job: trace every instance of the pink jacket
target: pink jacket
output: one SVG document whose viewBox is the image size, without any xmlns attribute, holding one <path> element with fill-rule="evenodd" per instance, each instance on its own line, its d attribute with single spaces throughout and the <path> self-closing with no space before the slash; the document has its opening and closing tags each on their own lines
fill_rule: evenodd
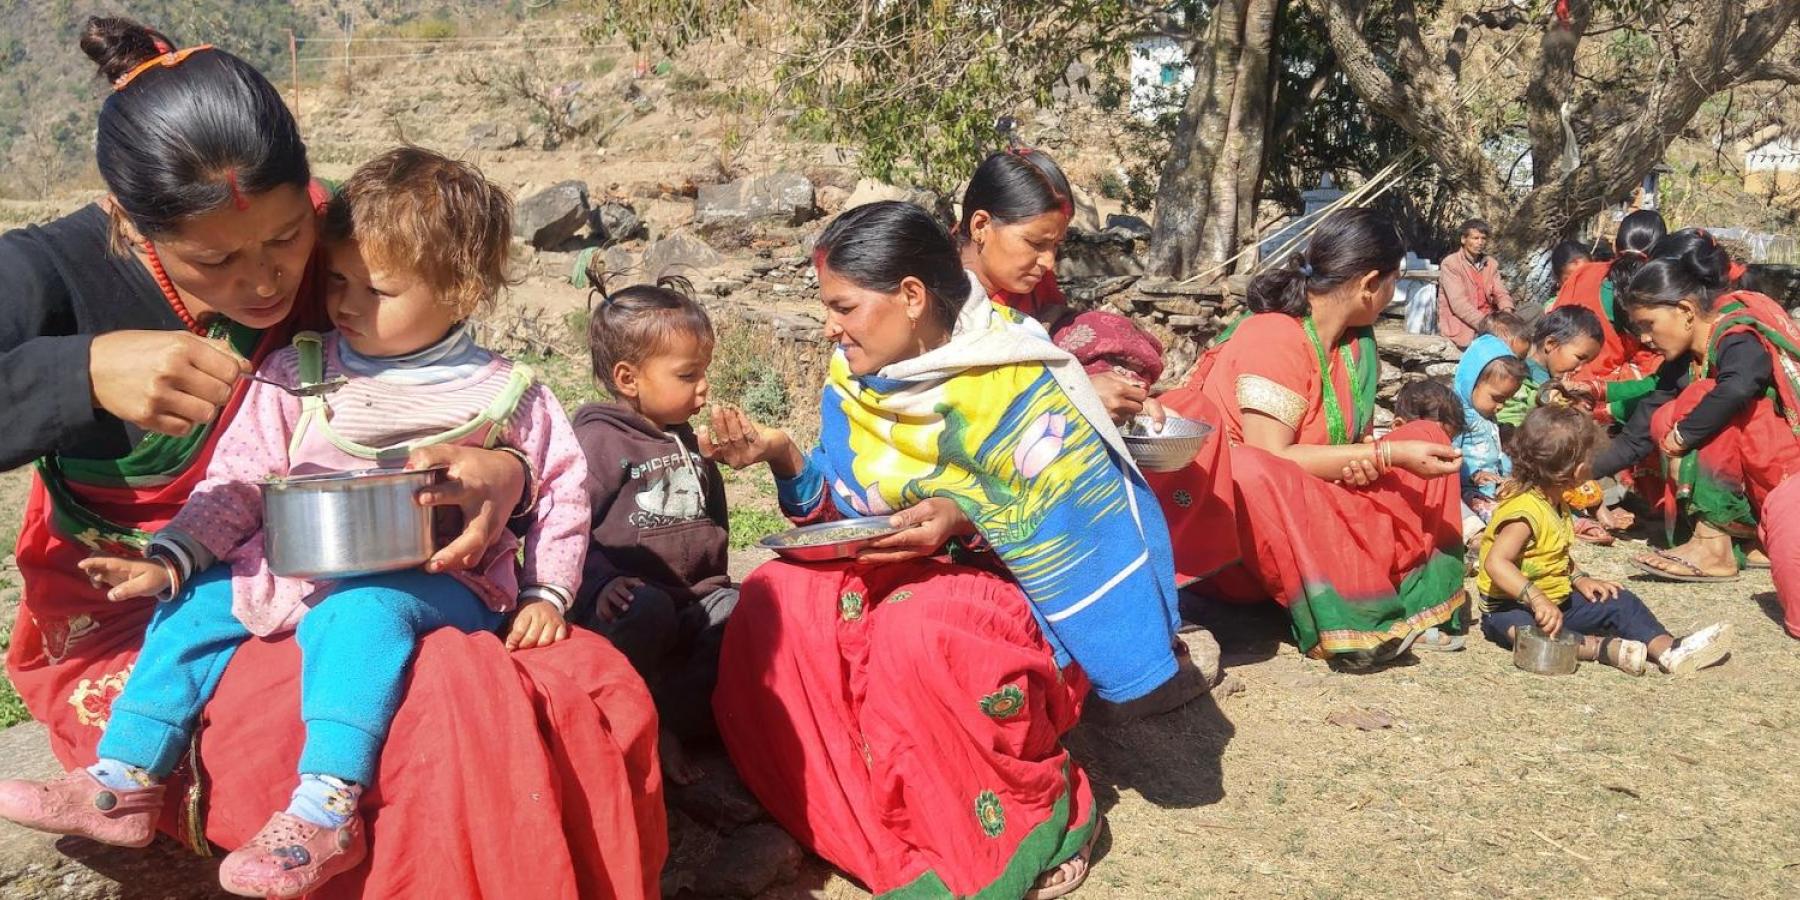
<svg viewBox="0 0 1800 900">
<path fill-rule="evenodd" d="M 1446 258 L 1440 266 L 1438 293 L 1438 332 L 1459 347 L 1467 347 L 1476 335 L 1476 328 L 1487 315 L 1497 311 L 1512 312 L 1515 303 L 1500 278 L 1497 260 L 1489 254 L 1478 267 L 1471 262 L 1464 251 L 1459 250 Z"/>
<path fill-rule="evenodd" d="M 293 459 L 288 450 L 303 407 L 299 399 L 273 386 L 253 383 L 220 439 L 205 476 L 167 528 L 196 540 L 233 569 L 233 614 L 254 634 L 265 636 L 292 629 L 329 586 L 275 575 L 267 567 L 263 546 L 259 480 L 294 470 L 342 470 L 374 467 L 374 463 L 343 452 L 308 433 Z M 551 585 L 573 594 L 579 586 L 586 547 L 589 505 L 584 486 L 586 463 L 569 421 L 549 389 L 535 383 L 524 394 L 496 444 L 521 450 L 529 461 L 539 491 L 532 524 L 525 538 L 522 570 L 516 562 L 520 541 L 504 529 L 476 567 L 453 574 L 495 611 L 511 610 L 522 585 Z M 286 385 L 298 385 L 298 353 L 291 347 L 273 354 L 258 371 L 261 376 Z M 513 363 L 498 357 L 461 386 L 481 394 L 488 379 L 509 379 Z M 420 401 L 419 389 L 383 383 L 381 393 L 392 399 L 397 416 Z M 327 378 L 338 374 L 335 351 L 327 354 Z M 480 446 L 483 429 L 456 443 Z M 437 385 L 422 389 L 444 395 L 445 387 Z"/>
</svg>

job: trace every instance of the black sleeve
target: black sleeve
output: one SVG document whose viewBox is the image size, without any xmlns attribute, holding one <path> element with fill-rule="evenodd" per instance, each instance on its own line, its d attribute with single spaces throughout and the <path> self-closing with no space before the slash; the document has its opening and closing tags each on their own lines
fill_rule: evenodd
<svg viewBox="0 0 1800 900">
<path fill-rule="evenodd" d="M 1660 407 L 1676 397 L 1684 385 L 1687 365 L 1685 359 L 1666 362 L 1656 372 L 1656 390 L 1640 399 L 1620 433 L 1596 455 L 1592 467 L 1592 478 L 1610 477 L 1648 458 L 1658 449 L 1650 434 L 1652 418 Z"/>
<path fill-rule="evenodd" d="M 5 428 L 0 428 L 0 471 L 10 470 L 56 450 L 68 435 L 95 422 L 88 365 L 92 335 L 78 334 L 69 290 L 39 239 L 31 230 L 16 230 L 0 235 L 0 409 L 6 412 Z"/>
<path fill-rule="evenodd" d="M 1750 333 L 1735 333 L 1719 341 L 1715 363 L 1715 385 L 1677 425 L 1684 446 L 1690 448 L 1702 446 L 1727 426 L 1731 420 L 1756 398 L 1764 394 L 1773 383 L 1773 361 L 1760 340 Z"/>
</svg>

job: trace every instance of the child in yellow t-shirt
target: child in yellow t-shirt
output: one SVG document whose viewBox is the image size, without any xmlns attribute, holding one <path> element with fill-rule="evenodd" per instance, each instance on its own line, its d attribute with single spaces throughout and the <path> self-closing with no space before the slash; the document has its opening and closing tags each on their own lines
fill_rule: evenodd
<svg viewBox="0 0 1800 900">
<path fill-rule="evenodd" d="M 1534 624 L 1550 636 L 1566 629 L 1577 637 L 1579 659 L 1604 663 L 1634 675 L 1643 675 L 1648 659 L 1670 674 L 1688 673 L 1719 663 L 1730 650 L 1730 624 L 1714 624 L 1676 641 L 1638 597 L 1618 584 L 1580 574 L 1572 560 L 1573 521 L 1563 493 L 1582 483 L 1600 432 L 1587 414 L 1566 407 L 1540 407 L 1530 411 L 1512 438 L 1513 478 L 1504 488 L 1482 540 L 1476 586 L 1484 601 L 1483 634 L 1494 643 L 1511 648 L 1516 630 Z"/>
</svg>

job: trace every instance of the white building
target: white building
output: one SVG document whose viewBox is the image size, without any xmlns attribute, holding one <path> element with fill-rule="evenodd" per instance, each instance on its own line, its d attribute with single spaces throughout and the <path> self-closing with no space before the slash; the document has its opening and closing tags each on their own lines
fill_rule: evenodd
<svg viewBox="0 0 1800 900">
<path fill-rule="evenodd" d="M 1194 74 L 1186 54 L 1178 42 L 1168 37 L 1158 36 L 1138 40 L 1133 43 L 1130 62 L 1131 110 L 1146 121 L 1164 113 L 1179 111 L 1194 80 Z"/>
</svg>

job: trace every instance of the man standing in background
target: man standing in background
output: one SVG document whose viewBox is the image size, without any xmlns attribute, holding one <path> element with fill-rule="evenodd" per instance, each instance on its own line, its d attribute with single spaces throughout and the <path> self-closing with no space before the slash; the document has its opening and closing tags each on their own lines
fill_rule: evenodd
<svg viewBox="0 0 1800 900">
<path fill-rule="evenodd" d="M 1469 219 L 1460 228 L 1460 249 L 1446 257 L 1441 265 L 1438 292 L 1438 331 L 1460 348 L 1466 348 L 1477 334 L 1482 320 L 1493 312 L 1514 312 L 1514 302 L 1500 278 L 1498 261 L 1486 253 L 1491 233 L 1490 225 L 1482 219 Z"/>
</svg>

